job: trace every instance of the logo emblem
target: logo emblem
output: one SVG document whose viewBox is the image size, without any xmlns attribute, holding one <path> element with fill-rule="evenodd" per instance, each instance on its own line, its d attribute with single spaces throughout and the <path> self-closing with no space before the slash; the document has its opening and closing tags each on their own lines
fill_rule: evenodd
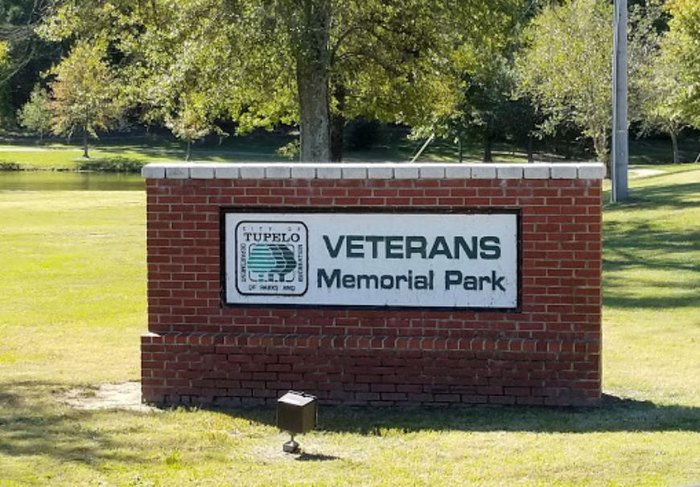
<svg viewBox="0 0 700 487">
<path fill-rule="evenodd" d="M 308 240 L 308 229 L 302 222 L 288 221 L 267 222 L 263 221 L 243 221 L 236 226 L 236 283 L 239 293 L 246 295 L 265 295 L 298 296 L 305 294 L 307 287 L 307 276 L 308 260 L 307 256 Z"/>
</svg>

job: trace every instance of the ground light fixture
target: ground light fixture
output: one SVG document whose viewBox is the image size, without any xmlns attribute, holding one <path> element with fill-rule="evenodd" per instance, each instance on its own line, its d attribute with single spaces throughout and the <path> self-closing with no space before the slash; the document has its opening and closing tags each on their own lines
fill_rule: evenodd
<svg viewBox="0 0 700 487">
<path fill-rule="evenodd" d="M 291 440 L 283 444 L 283 451 L 287 453 L 299 453 L 299 443 L 295 441 L 295 436 L 299 434 L 304 434 L 316 428 L 317 424 L 318 402 L 315 396 L 301 392 L 290 391 L 278 399 L 277 404 L 277 425 L 279 429 L 288 433 L 291 435 Z"/>
</svg>

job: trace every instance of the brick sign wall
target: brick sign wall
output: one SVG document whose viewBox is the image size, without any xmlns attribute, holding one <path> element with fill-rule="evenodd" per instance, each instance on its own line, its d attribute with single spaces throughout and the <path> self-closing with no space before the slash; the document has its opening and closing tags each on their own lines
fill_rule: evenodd
<svg viewBox="0 0 700 487">
<path fill-rule="evenodd" d="M 270 404 L 290 388 L 316 394 L 323 403 L 388 405 L 405 404 L 450 404 L 597 405 L 601 394 L 601 181 L 605 170 L 600 164 L 518 165 L 301 164 L 177 165 L 152 164 L 143 168 L 147 186 L 148 332 L 142 338 L 142 384 L 144 400 L 155 403 L 245 405 Z M 470 259 L 478 271 L 468 273 L 459 258 Z M 329 258 L 346 258 L 338 266 Z"/>
</svg>

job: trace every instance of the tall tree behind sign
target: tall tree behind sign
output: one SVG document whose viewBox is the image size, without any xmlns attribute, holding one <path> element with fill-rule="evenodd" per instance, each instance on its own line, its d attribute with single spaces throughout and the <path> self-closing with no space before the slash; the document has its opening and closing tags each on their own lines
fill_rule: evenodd
<svg viewBox="0 0 700 487">
<path fill-rule="evenodd" d="M 453 55 L 461 44 L 504 35 L 510 17 L 519 7 L 521 0 L 483 2 L 476 0 L 448 0 L 437 2 L 426 0 L 351 0 L 344 2 L 325 0 L 161 0 L 142 1 L 116 0 L 109 2 L 90 0 L 79 2 L 60 1 L 41 33 L 54 40 L 77 36 L 84 39 L 108 39 L 113 57 L 130 83 L 131 99 L 144 109 L 146 119 L 170 120 L 193 98 L 208 100 L 201 110 L 210 120 L 233 119 L 241 133 L 260 127 L 298 123 L 301 129 L 301 160 L 310 161 L 340 159 L 344 120 L 359 117 L 413 124 L 453 109 L 459 84 L 453 70 Z"/>
</svg>

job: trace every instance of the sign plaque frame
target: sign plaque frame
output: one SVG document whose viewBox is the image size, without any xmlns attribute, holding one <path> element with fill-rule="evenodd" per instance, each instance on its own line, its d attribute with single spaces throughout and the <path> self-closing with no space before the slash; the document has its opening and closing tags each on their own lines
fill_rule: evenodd
<svg viewBox="0 0 700 487">
<path fill-rule="evenodd" d="M 521 215 L 519 210 L 495 209 L 475 209 L 378 211 L 374 208 L 333 209 L 285 208 L 226 208 L 221 211 L 221 263 L 222 301 L 225 306 L 404 309 L 447 310 L 472 310 L 521 312 Z"/>
</svg>

